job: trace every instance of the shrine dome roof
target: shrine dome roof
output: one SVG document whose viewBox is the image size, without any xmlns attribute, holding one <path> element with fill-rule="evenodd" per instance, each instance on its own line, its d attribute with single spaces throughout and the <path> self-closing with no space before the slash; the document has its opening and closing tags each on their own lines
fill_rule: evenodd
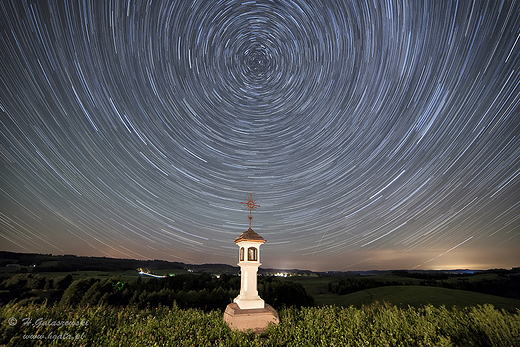
<svg viewBox="0 0 520 347">
<path fill-rule="evenodd" d="M 267 242 L 266 241 L 265 239 L 250 228 L 247 230 L 234 240 L 235 244 L 236 243 L 243 241 L 263 242 Z"/>
</svg>

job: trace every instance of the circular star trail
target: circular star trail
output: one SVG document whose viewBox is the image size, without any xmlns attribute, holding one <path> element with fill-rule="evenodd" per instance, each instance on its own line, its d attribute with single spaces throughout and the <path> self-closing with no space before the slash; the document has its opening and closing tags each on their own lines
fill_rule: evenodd
<svg viewBox="0 0 520 347">
<path fill-rule="evenodd" d="M 268 240 L 262 251 L 262 262 L 268 267 L 322 270 L 464 267 L 481 268 L 518 266 L 520 239 L 520 2 L 514 1 L 305 1 L 23 1 L 13 0 L 0 3 L 1 249 L 9 251 L 161 259 L 191 263 L 216 262 L 234 264 L 237 250 L 232 241 L 248 228 L 248 214 L 240 203 L 252 193 L 261 207 L 253 213 L 252 228 Z"/>
</svg>

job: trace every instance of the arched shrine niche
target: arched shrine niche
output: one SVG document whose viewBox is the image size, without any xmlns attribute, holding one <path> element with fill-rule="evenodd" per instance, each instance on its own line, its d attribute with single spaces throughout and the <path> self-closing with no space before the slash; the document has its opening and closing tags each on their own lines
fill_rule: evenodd
<svg viewBox="0 0 520 347">
<path fill-rule="evenodd" d="M 257 261 L 257 248 L 255 247 L 249 247 L 248 250 L 248 261 Z"/>
</svg>

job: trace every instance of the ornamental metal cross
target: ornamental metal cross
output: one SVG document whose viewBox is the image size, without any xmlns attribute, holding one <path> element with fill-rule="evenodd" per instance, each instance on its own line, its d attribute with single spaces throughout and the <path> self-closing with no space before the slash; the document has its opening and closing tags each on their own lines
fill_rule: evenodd
<svg viewBox="0 0 520 347">
<path fill-rule="evenodd" d="M 249 209 L 250 213 L 249 217 L 249 229 L 251 229 L 251 225 L 252 215 L 251 216 L 252 210 L 255 210 L 256 212 L 256 207 L 260 207 L 260 205 L 257 205 L 255 200 L 253 200 L 252 195 L 251 193 L 250 196 L 247 200 L 246 202 L 241 202 L 241 203 L 246 205 L 246 209 Z"/>
</svg>

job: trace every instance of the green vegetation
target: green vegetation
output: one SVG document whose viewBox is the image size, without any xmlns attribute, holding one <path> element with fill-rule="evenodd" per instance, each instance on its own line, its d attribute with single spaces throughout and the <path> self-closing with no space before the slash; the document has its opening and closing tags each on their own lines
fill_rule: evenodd
<svg viewBox="0 0 520 347">
<path fill-rule="evenodd" d="M 505 309 L 511 312 L 515 312 L 517 308 L 520 308 L 520 300 L 479 293 L 444 288 L 417 286 L 388 286 L 369 289 L 341 296 L 337 295 L 327 295 L 322 298 L 322 303 L 327 304 L 333 304 L 347 307 L 351 305 L 359 308 L 363 305 L 368 305 L 377 301 L 384 301 L 402 307 L 412 306 L 415 307 L 421 307 L 426 304 L 430 304 L 436 307 L 444 306 L 449 307 L 456 306 L 460 308 L 481 305 L 484 303 L 490 304 L 499 309 Z"/>
<path fill-rule="evenodd" d="M 211 264 L 196 266 L 158 261 L 108 260 L 108 268 L 102 269 L 103 258 L 86 258 L 71 256 L 23 255 L 11 254 L 3 263 L 24 265 L 3 267 L 0 275 L 0 312 L 3 324 L 0 328 L 0 346 L 66 345 L 83 346 L 149 346 L 256 346 L 506 346 L 520 346 L 520 268 L 505 270 L 499 269 L 469 273 L 418 272 L 398 271 L 364 275 L 346 274 L 305 274 L 286 278 L 258 276 L 258 290 L 261 297 L 278 310 L 281 322 L 261 335 L 249 334 L 229 330 L 223 321 L 223 310 L 240 291 L 240 279 L 229 265 Z M 88 325 L 58 327 L 54 326 L 23 324 L 28 318 L 35 322 L 38 318 L 54 321 L 89 321 Z M 146 265 L 165 278 L 154 278 L 139 275 L 128 266 Z M 199 273 L 200 269 L 206 269 L 209 273 Z"/>
<path fill-rule="evenodd" d="M 483 293 L 488 294 L 520 299 L 520 271 L 515 270 L 498 270 L 494 273 L 483 273 L 476 275 L 466 275 L 462 276 L 443 273 L 410 273 L 406 271 L 394 271 L 394 275 L 372 276 L 344 276 L 335 278 L 328 283 L 327 287 L 327 291 L 334 294 L 345 295 L 363 290 L 381 287 L 405 285 L 417 285 L 431 287 L 437 287 Z"/>
<path fill-rule="evenodd" d="M 313 296 L 317 305 L 335 305 L 347 307 L 353 305 L 359 308 L 377 301 L 383 301 L 403 307 L 411 306 L 420 307 L 429 304 L 439 307 L 443 305 L 450 307 L 454 305 L 459 307 L 474 306 L 485 303 L 514 312 L 520 307 L 520 273 L 516 270 L 508 274 L 484 273 L 472 275 L 445 275 L 443 280 L 437 279 L 434 283 L 431 279 L 408 277 L 397 273 L 373 276 L 359 276 L 291 277 L 283 280 L 301 284 L 311 296 Z M 438 276 L 442 274 L 430 274 L 429 276 Z"/>
<path fill-rule="evenodd" d="M 221 310 L 207 312 L 197 309 L 182 309 L 177 306 L 140 309 L 136 307 L 84 306 L 76 308 L 34 304 L 24 305 L 11 303 L 0 308 L 0 319 L 5 323 L 0 326 L 0 346 L 13 346 L 55 345 L 64 346 L 250 346 L 512 346 L 520 344 L 520 310 L 513 314 L 498 310 L 489 305 L 457 309 L 447 309 L 443 306 L 437 308 L 430 305 L 419 308 L 401 308 L 388 304 L 373 304 L 369 306 L 343 308 L 336 306 L 289 308 L 279 309 L 280 324 L 269 328 L 264 334 L 258 335 L 230 330 L 223 321 Z M 77 322 L 69 326 L 36 325 L 39 318 L 46 322 Z M 28 322 L 27 318 L 31 318 L 31 324 L 22 324 Z M 18 322 L 12 327 L 14 317 Z"/>
<path fill-rule="evenodd" d="M 61 277 L 46 277 L 38 273 L 17 274 L 1 282 L 0 288 L 3 292 L 0 298 L 0 302 L 5 304 L 14 299 L 25 304 L 33 302 L 40 303 L 46 300 L 51 304 L 57 303 L 62 307 L 72 307 L 88 305 L 94 306 L 104 304 L 115 306 L 136 305 L 140 310 L 149 306 L 155 307 L 159 305 L 171 307 L 175 301 L 180 308 L 199 308 L 207 311 L 214 310 L 222 310 L 239 294 L 240 284 L 240 278 L 236 276 L 223 275 L 218 278 L 209 274 L 184 274 L 163 278 L 148 278 L 144 281 L 141 276 L 132 282 L 128 282 L 119 277 L 102 278 L 98 277 L 87 277 L 74 280 L 71 274 Z M 314 306 L 314 299 L 309 295 L 301 284 L 283 281 L 272 277 L 266 277 L 259 280 L 258 289 L 260 296 L 269 304 L 275 308 L 286 306 Z"/>
</svg>

